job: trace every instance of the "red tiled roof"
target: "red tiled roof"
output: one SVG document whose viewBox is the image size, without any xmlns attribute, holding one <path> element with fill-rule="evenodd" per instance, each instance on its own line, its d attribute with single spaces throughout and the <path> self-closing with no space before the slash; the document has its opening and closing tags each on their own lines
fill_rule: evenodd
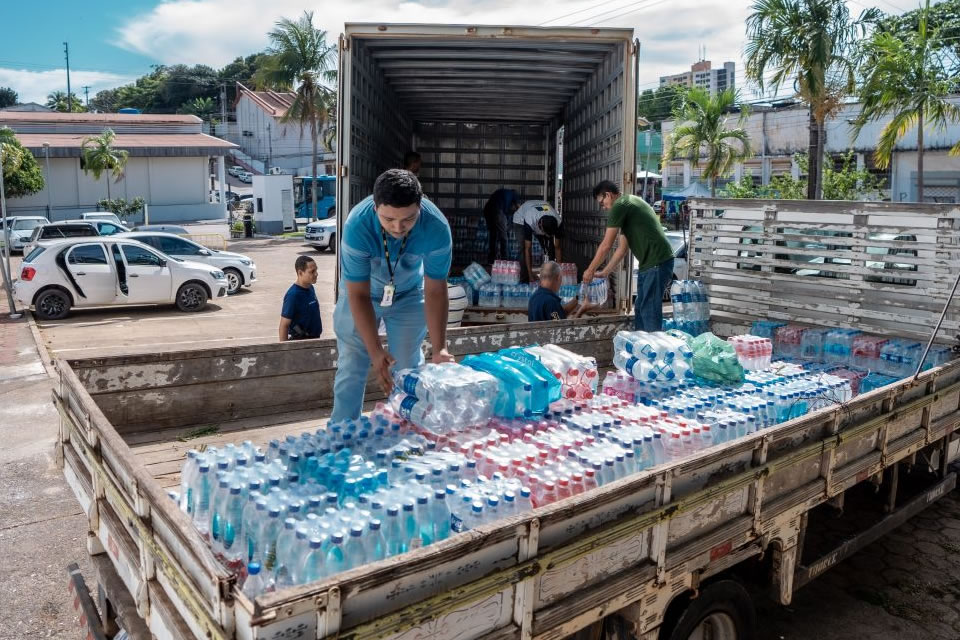
<svg viewBox="0 0 960 640">
<path fill-rule="evenodd" d="M 240 96 L 246 95 L 256 104 L 262 109 L 270 115 L 276 118 L 280 118 L 284 116 L 291 106 L 296 96 L 294 92 L 254 91 L 240 84 Z"/>
<path fill-rule="evenodd" d="M 113 146 L 118 149 L 170 147 L 234 148 L 238 146 L 230 142 L 201 133 L 191 134 L 117 134 L 114 141 Z M 87 134 L 57 133 L 50 134 L 37 133 L 17 133 L 16 136 L 22 145 L 30 149 L 41 148 L 44 142 L 49 143 L 52 148 L 80 148 L 84 139 L 91 136 Z"/>
</svg>

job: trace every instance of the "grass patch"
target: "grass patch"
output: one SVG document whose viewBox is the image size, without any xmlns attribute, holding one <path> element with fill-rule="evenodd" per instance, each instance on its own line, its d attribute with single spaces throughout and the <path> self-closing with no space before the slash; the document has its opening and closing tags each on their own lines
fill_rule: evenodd
<svg viewBox="0 0 960 640">
<path fill-rule="evenodd" d="M 179 442 L 186 442 L 198 438 L 219 433 L 219 426 L 210 426 L 196 429 L 186 433 L 178 437 Z"/>
<path fill-rule="evenodd" d="M 305 236 L 305 232 L 301 231 L 294 232 L 286 232 L 282 234 L 282 238 L 301 238 Z"/>
</svg>

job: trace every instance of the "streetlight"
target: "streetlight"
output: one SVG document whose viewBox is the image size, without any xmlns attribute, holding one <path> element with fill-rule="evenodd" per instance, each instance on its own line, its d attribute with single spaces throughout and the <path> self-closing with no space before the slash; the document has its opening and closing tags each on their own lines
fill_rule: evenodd
<svg viewBox="0 0 960 640">
<path fill-rule="evenodd" d="M 44 151 L 46 171 L 46 186 L 48 203 L 47 208 L 47 219 L 52 221 L 52 200 L 51 185 L 52 185 L 50 169 L 50 160 L 49 155 L 50 145 L 47 141 L 41 144 Z"/>
</svg>

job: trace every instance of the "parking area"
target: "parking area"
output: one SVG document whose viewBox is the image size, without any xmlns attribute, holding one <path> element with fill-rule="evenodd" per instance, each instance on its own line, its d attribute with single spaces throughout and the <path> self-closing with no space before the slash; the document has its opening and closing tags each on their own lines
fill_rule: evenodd
<svg viewBox="0 0 960 640">
<path fill-rule="evenodd" d="M 295 279 L 294 262 L 300 254 L 313 257 L 318 263 L 318 280 L 315 287 L 324 325 L 324 336 L 332 337 L 332 320 L 336 255 L 329 253 L 320 253 L 304 245 L 301 238 L 227 241 L 227 250 L 247 255 L 257 263 L 257 281 L 252 288 L 245 288 L 235 295 L 209 303 L 205 310 L 197 313 L 182 313 L 172 306 L 115 307 L 98 309 L 74 309 L 67 319 L 56 321 L 37 321 L 41 337 L 50 354 L 67 358 L 99 356 L 156 351 L 194 350 L 214 347 L 277 341 L 277 330 L 283 295 Z M 191 234 L 226 234 L 226 226 L 222 224 L 188 226 Z M 18 272 L 19 257 L 14 257 L 14 273 Z"/>
</svg>

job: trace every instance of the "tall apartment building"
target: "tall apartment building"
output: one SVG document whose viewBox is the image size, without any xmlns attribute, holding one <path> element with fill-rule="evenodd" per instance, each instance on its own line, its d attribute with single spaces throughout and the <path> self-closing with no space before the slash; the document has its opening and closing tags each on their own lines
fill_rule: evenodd
<svg viewBox="0 0 960 640">
<path fill-rule="evenodd" d="M 660 77 L 660 86 L 678 85 L 690 88 L 696 87 L 705 89 L 712 95 L 729 88 L 735 88 L 735 62 L 725 62 L 721 68 L 713 69 L 711 61 L 707 60 L 700 60 L 692 65 L 689 72 Z"/>
</svg>

